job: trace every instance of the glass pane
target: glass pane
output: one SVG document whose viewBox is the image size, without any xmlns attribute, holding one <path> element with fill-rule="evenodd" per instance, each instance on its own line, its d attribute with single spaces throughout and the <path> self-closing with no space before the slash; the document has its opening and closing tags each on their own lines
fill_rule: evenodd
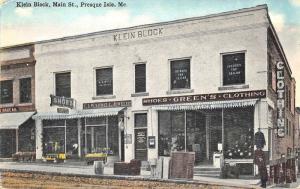
<svg viewBox="0 0 300 189">
<path fill-rule="evenodd" d="M 44 120 L 42 121 L 43 125 L 44 126 L 65 126 L 65 120 Z"/>
<path fill-rule="evenodd" d="M 158 141 L 159 155 L 162 156 L 170 156 L 172 142 L 171 131 L 171 113 L 169 112 L 163 111 L 159 111 L 158 114 L 159 135 Z"/>
<path fill-rule="evenodd" d="M 97 69 L 96 72 L 96 95 L 102 95 L 113 94 L 113 83 L 112 68 L 106 68 L 102 69 Z"/>
<path fill-rule="evenodd" d="M 249 159 L 253 158 L 253 141 L 254 133 L 253 129 L 254 123 L 254 107 L 249 107 L 247 108 L 224 109 L 224 154 L 225 158 L 236 159 Z"/>
<path fill-rule="evenodd" d="M 197 163 L 206 160 L 207 155 L 206 154 L 206 130 L 205 119 L 205 115 L 199 111 L 187 111 L 186 114 L 187 132 L 186 130 L 187 138 L 187 151 L 194 152 L 195 152 L 195 162 Z"/>
<path fill-rule="evenodd" d="M 0 96 L 1 94 L 0 103 L 2 104 L 9 103 L 13 103 L 13 81 L 11 80 L 7 80 L 5 81 L 1 81 L 1 87 L 0 85 L 1 91 Z"/>
<path fill-rule="evenodd" d="M 185 120 L 184 116 L 185 116 L 184 112 L 172 112 L 171 115 L 172 134 L 172 144 L 171 151 L 181 151 L 185 150 Z"/>
<path fill-rule="evenodd" d="M 44 138 L 43 136 L 44 142 L 44 152 L 45 154 L 54 153 L 64 153 L 65 151 L 65 128 L 44 128 L 43 130 L 44 134 Z"/>
<path fill-rule="evenodd" d="M 31 78 L 23 78 L 25 79 L 20 79 L 20 102 L 22 103 L 26 103 L 31 102 Z"/>
<path fill-rule="evenodd" d="M 223 85 L 241 84 L 245 83 L 245 53 L 235 53 L 237 54 L 233 54 L 223 55 Z"/>
<path fill-rule="evenodd" d="M 135 121 L 135 127 L 147 127 L 147 113 L 138 113 L 140 114 L 136 114 L 134 115 Z"/>
<path fill-rule="evenodd" d="M 54 76 L 56 76 L 55 80 L 56 82 L 56 96 L 72 97 L 71 96 L 71 73 L 69 72 L 67 73 L 58 73 Z"/>
<path fill-rule="evenodd" d="M 108 118 L 108 146 L 110 151 L 111 149 L 112 155 L 118 155 L 119 153 L 119 138 L 118 121 L 118 117 L 116 116 L 111 116 L 109 117 Z"/>
<path fill-rule="evenodd" d="M 89 133 L 88 148 L 88 153 L 98 153 L 103 152 L 104 148 L 106 148 L 107 147 L 106 142 L 106 127 L 104 126 L 98 126 L 94 127 L 87 127 L 87 132 Z"/>
<path fill-rule="evenodd" d="M 171 89 L 175 89 L 190 88 L 190 59 L 183 59 L 185 60 L 181 60 L 171 61 Z"/>
<path fill-rule="evenodd" d="M 102 125 L 106 124 L 106 117 L 98 117 L 94 118 L 86 118 L 86 125 Z"/>
<path fill-rule="evenodd" d="M 67 120 L 66 135 L 67 145 L 66 143 L 67 153 L 70 155 L 78 155 L 78 133 L 77 120 L 75 119 L 70 119 L 72 120 Z"/>
<path fill-rule="evenodd" d="M 135 91 L 136 93 L 141 92 L 146 92 L 146 64 L 137 64 L 139 65 L 135 65 Z"/>
</svg>

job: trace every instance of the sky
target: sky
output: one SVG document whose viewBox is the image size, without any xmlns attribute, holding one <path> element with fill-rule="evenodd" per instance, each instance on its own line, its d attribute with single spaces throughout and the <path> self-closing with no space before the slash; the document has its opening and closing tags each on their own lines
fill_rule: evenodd
<svg viewBox="0 0 300 189">
<path fill-rule="evenodd" d="M 276 30 L 297 83 L 296 106 L 300 106 L 300 0 L 150 0 L 112 0 L 108 1 L 102 0 L 34 0 L 0 0 L 0 47 L 7 46 L 73 35 L 105 30 L 132 26 L 179 19 L 197 16 L 201 16 L 249 7 L 256 6 L 262 4 L 267 4 L 272 22 Z M 33 2 L 47 2 L 51 4 L 54 2 L 62 2 L 64 3 L 73 2 L 78 5 L 82 3 L 97 3 L 112 2 L 116 4 L 121 1 L 127 6 L 119 7 L 59 7 L 16 7 L 17 2 L 30 2 L 33 6 Z"/>
</svg>

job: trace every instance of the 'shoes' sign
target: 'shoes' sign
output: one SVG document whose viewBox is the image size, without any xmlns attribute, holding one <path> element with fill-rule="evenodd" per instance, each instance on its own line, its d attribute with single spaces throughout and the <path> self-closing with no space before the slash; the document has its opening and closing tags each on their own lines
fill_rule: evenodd
<svg viewBox="0 0 300 189">
<path fill-rule="evenodd" d="M 50 106 L 54 106 L 55 105 L 63 107 L 74 108 L 74 99 L 72 98 L 62 97 L 58 96 L 50 95 L 51 101 Z"/>
<path fill-rule="evenodd" d="M 284 96 L 285 92 L 284 73 L 284 63 L 282 62 L 277 62 L 276 66 L 277 72 L 276 76 L 277 80 L 277 102 L 277 133 L 279 137 L 284 137 L 285 135 L 285 113 L 284 115 L 285 101 L 284 99 L 285 95 Z"/>
</svg>

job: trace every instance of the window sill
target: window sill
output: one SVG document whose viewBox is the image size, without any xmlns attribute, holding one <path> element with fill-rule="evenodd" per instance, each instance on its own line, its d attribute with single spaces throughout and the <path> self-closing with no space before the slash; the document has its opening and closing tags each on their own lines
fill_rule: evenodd
<svg viewBox="0 0 300 189">
<path fill-rule="evenodd" d="M 18 106 L 30 106 L 34 104 L 30 102 L 28 103 L 19 103 Z"/>
<path fill-rule="evenodd" d="M 13 103 L 2 103 L 4 104 L 0 104 L 0 107 L 12 107 L 16 105 Z"/>
<path fill-rule="evenodd" d="M 135 93 L 131 94 L 131 97 L 135 97 L 144 96 L 149 96 L 149 93 L 147 92 L 141 92 L 139 93 Z"/>
<path fill-rule="evenodd" d="M 218 90 L 225 90 L 240 89 L 248 89 L 249 87 L 249 85 L 241 84 L 243 85 L 236 85 L 224 86 L 218 87 Z"/>
<path fill-rule="evenodd" d="M 114 99 L 117 97 L 114 95 L 105 95 L 101 96 L 98 96 L 92 97 L 92 100 L 107 99 Z"/>
<path fill-rule="evenodd" d="M 178 94 L 189 93 L 193 93 L 194 91 L 194 89 L 179 89 L 175 90 L 170 90 L 166 92 L 168 95 L 171 94 Z"/>
</svg>

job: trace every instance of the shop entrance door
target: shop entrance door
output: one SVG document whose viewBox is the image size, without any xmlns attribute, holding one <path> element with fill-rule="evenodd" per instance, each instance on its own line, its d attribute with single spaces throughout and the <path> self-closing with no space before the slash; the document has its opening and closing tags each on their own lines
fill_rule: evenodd
<svg viewBox="0 0 300 189">
<path fill-rule="evenodd" d="M 147 161 L 147 129 L 135 129 L 135 159 L 138 159 L 143 161 Z"/>
</svg>

